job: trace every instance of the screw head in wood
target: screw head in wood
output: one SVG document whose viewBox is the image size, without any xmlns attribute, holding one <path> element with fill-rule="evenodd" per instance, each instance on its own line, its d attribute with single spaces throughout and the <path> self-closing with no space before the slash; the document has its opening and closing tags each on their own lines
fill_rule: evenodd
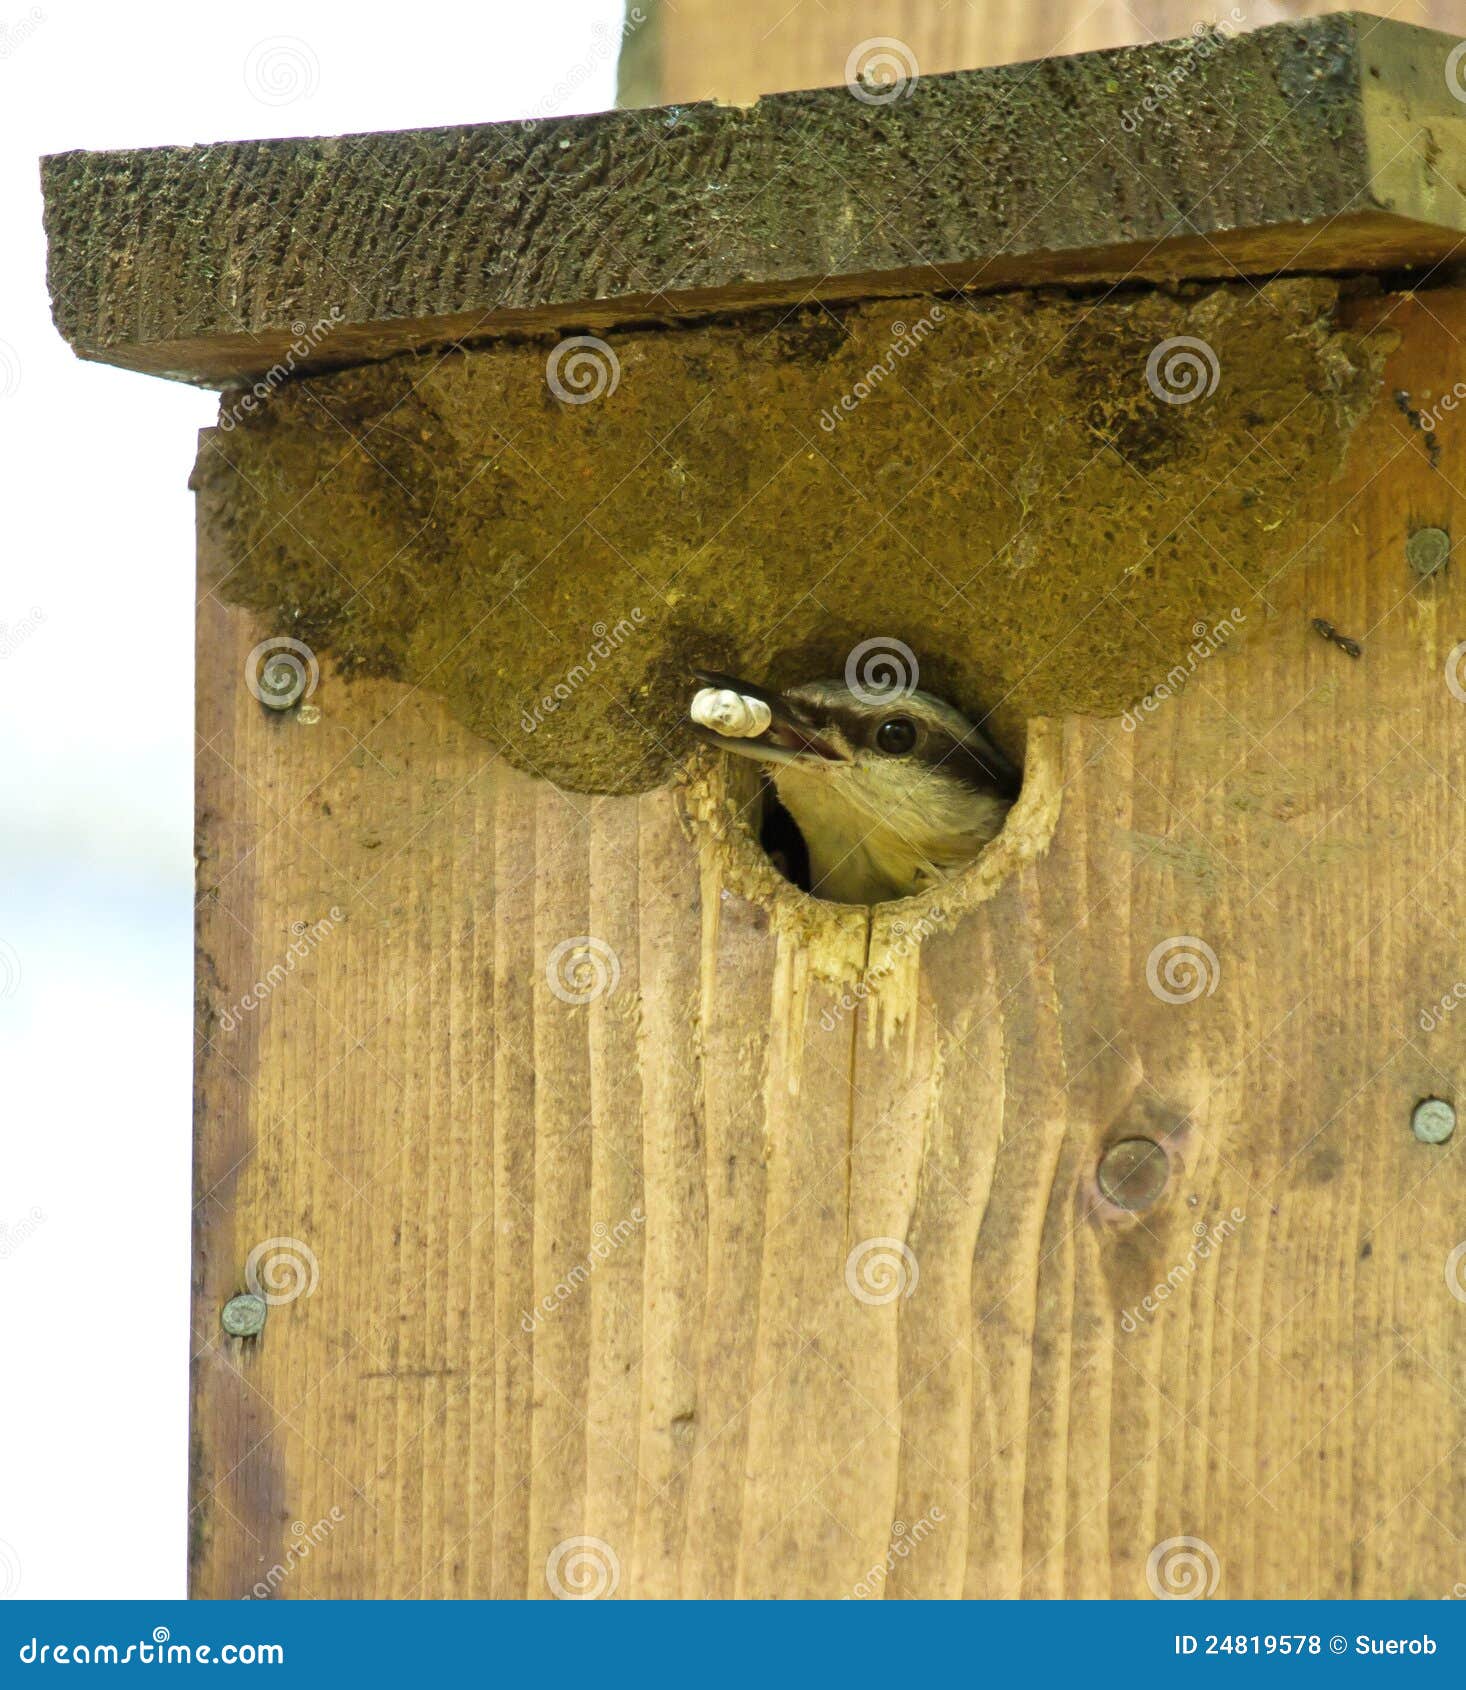
<svg viewBox="0 0 1466 1690">
<path fill-rule="evenodd" d="M 223 1330 L 230 1336 L 243 1338 L 257 1336 L 262 1331 L 268 1310 L 264 1299 L 252 1293 L 242 1293 L 231 1298 L 223 1307 L 220 1318 Z"/>
<path fill-rule="evenodd" d="M 1412 1113 L 1411 1123 L 1414 1136 L 1423 1143 L 1442 1144 L 1452 1136 L 1456 1122 L 1455 1110 L 1451 1104 L 1439 1098 L 1426 1098 L 1417 1103 Z"/>
<path fill-rule="evenodd" d="M 1439 527 L 1425 527 L 1416 530 L 1409 535 L 1406 544 L 1406 557 L 1414 572 L 1422 578 L 1428 577 L 1443 567 L 1448 560 L 1451 549 L 1450 535 Z"/>
<path fill-rule="evenodd" d="M 1169 1176 L 1168 1158 L 1162 1147 L 1151 1139 L 1137 1137 L 1120 1141 L 1106 1149 L 1098 1165 L 1097 1178 L 1101 1192 L 1115 1206 L 1132 1212 L 1147 1209 L 1160 1197 Z"/>
</svg>

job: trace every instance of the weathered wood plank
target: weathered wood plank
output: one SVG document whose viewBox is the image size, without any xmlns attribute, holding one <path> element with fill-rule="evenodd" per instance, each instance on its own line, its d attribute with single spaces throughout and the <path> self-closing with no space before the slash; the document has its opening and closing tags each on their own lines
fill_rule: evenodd
<svg viewBox="0 0 1466 1690">
<path fill-rule="evenodd" d="M 52 295 L 58 327 L 81 355 L 180 379 L 220 385 L 499 334 L 583 328 L 753 307 L 941 289 L 1431 265 L 1455 251 L 1466 222 L 1461 189 L 1466 111 L 1446 74 L 1451 38 L 1358 14 L 1340 14 L 1224 40 L 1205 38 L 911 80 L 902 90 L 833 88 L 777 95 L 746 109 L 698 105 L 453 129 L 50 157 L 43 165 Z"/>
<path fill-rule="evenodd" d="M 1403 557 L 1413 527 L 1462 528 L 1466 447 L 1457 416 L 1441 412 L 1431 452 L 1392 396 L 1428 408 L 1465 372 L 1466 294 L 1441 291 L 1372 305 L 1403 337 L 1297 569 L 1246 598 L 1241 629 L 1141 726 L 1074 716 L 1056 738 L 1062 806 L 1052 844 L 949 930 L 927 936 L 878 1004 L 842 1011 L 777 911 L 725 884 L 704 831 L 683 832 L 674 790 L 617 799 L 566 798 L 506 766 L 424 691 L 322 673 L 315 722 L 263 711 L 244 686 L 246 654 L 269 630 L 204 593 L 200 640 L 200 1031 L 193 1593 L 539 1595 L 579 1575 L 622 1594 L 1144 1595 L 1156 1546 L 1189 1537 L 1225 1596 L 1441 1596 L 1453 1585 L 1466 1501 L 1449 1453 L 1466 1433 L 1456 1359 L 1465 1310 L 1442 1270 L 1461 1238 L 1461 1148 L 1416 1141 L 1409 1110 L 1425 1094 L 1460 1098 L 1466 1009 L 1428 1013 L 1461 977 L 1463 711 L 1444 673 L 1466 633 L 1466 586 L 1457 567 L 1420 582 Z M 255 1245 L 285 1237 L 310 1249 L 318 1288 L 272 1309 L 260 1340 L 225 1339 L 217 1321 Z M 1138 1132 L 1166 1145 L 1171 1177 L 1153 1208 L 1127 1216 L 1100 1202 L 1094 1172 L 1106 1145 Z M 866 1302 L 849 1290 L 850 1250 L 882 1237 L 913 1252 L 910 1295 Z M 581 1005 L 555 994 L 546 972 L 557 945 L 600 941 L 606 988 Z M 1147 983 L 1153 947 L 1187 936 L 1203 942 L 1199 996 L 1168 1002 Z M 333 905 L 344 913 L 256 1009 L 237 1011 L 255 979 Z M 1356 662 L 1312 631 L 1320 615 L 1363 644 Z M 233 560 L 205 550 L 205 583 Z"/>
</svg>

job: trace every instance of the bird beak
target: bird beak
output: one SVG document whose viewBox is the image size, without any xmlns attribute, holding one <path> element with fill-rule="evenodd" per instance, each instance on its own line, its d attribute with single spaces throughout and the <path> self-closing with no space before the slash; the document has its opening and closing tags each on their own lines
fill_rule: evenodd
<svg viewBox="0 0 1466 1690">
<path fill-rule="evenodd" d="M 763 703 L 770 711 L 770 724 L 760 733 L 751 737 L 730 736 L 694 722 L 691 730 L 702 741 L 726 751 L 767 762 L 785 763 L 794 762 L 837 764 L 852 762 L 851 756 L 829 734 L 817 711 L 784 695 L 721 672 L 695 670 L 694 678 L 700 687 L 727 690 Z"/>
</svg>

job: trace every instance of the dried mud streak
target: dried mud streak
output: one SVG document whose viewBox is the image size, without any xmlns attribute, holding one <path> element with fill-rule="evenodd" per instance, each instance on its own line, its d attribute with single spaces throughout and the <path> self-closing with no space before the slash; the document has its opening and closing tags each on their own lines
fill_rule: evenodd
<svg viewBox="0 0 1466 1690">
<path fill-rule="evenodd" d="M 1338 324 L 1336 283 L 1293 278 L 1257 290 L 1248 283 L 1084 301 L 1039 296 L 867 303 L 835 321 L 819 309 L 776 323 L 614 335 L 619 381 L 595 401 L 565 405 L 547 390 L 544 347 L 516 346 L 368 366 L 287 386 L 248 423 L 205 435 L 197 471 L 205 529 L 234 564 L 218 591 L 261 612 L 263 628 L 332 652 L 346 671 L 423 683 L 519 766 L 573 790 L 624 792 L 656 787 L 682 752 L 689 670 L 704 663 L 780 682 L 840 671 L 853 645 L 874 635 L 902 640 L 919 655 L 923 684 L 974 709 L 995 705 L 994 727 L 1015 751 L 1030 717 L 1117 713 L 1154 686 L 1191 643 L 1197 621 L 1219 622 L 1296 557 L 1358 417 L 1376 392 L 1384 345 Z M 1216 359 L 1215 389 L 1186 403 L 1161 402 L 1146 381 L 1152 350 L 1181 335 L 1204 342 Z M 822 425 L 863 380 L 871 391 L 842 421 Z"/>
</svg>

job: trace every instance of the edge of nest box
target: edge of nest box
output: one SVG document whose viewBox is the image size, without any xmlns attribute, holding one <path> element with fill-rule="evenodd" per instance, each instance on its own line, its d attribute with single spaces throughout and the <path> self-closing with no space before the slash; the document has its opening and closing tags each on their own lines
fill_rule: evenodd
<svg viewBox="0 0 1466 1690">
<path fill-rule="evenodd" d="M 1451 36 L 1358 13 L 1338 13 L 1259 29 L 911 79 L 895 88 L 841 87 L 770 95 L 748 108 L 698 104 L 420 131 L 54 155 L 42 161 L 51 296 L 57 326 L 80 356 L 175 379 L 224 387 L 494 337 L 587 332 L 675 318 L 914 293 L 1433 265 L 1455 253 L 1466 230 L 1466 76 Z"/>
</svg>

